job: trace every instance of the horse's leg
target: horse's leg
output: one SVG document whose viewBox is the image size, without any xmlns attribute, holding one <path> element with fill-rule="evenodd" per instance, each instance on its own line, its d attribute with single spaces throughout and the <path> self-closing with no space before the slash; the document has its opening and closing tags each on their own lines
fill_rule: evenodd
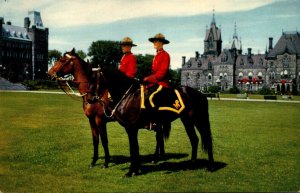
<svg viewBox="0 0 300 193">
<path fill-rule="evenodd" d="M 163 132 L 162 127 L 158 127 L 156 131 L 156 150 L 154 156 L 154 160 L 151 162 L 156 163 L 159 161 L 160 157 L 163 157 L 165 153 L 164 149 L 164 145 Z"/>
<path fill-rule="evenodd" d="M 185 116 L 181 117 L 181 120 L 184 125 L 186 132 L 190 140 L 192 148 L 192 154 L 191 158 L 192 162 L 195 162 L 197 158 L 198 145 L 199 139 L 195 131 L 194 125 L 190 118 L 188 116 Z"/>
<path fill-rule="evenodd" d="M 91 167 L 94 167 L 95 166 L 98 159 L 98 153 L 99 137 L 99 131 L 96 124 L 94 117 L 89 117 L 89 121 L 92 133 L 93 142 L 94 152 L 93 158 L 91 163 Z"/>
<path fill-rule="evenodd" d="M 139 175 L 140 173 L 140 167 L 139 152 L 138 135 L 138 129 L 136 128 L 126 128 L 126 131 L 128 135 L 129 140 L 130 152 L 130 157 L 131 163 L 129 171 L 125 174 L 125 177 L 130 177 L 133 175 Z"/>
<path fill-rule="evenodd" d="M 108 165 L 110 161 L 110 156 L 108 146 L 108 144 L 107 129 L 106 124 L 107 122 L 103 120 L 98 124 L 97 122 L 98 126 L 100 135 L 102 144 L 104 150 L 105 156 L 105 161 L 103 165 L 103 168 L 108 168 Z"/>
</svg>

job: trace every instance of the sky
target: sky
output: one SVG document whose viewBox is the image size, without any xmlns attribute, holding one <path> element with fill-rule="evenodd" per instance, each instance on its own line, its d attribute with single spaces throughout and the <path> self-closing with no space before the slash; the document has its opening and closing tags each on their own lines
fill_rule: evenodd
<svg viewBox="0 0 300 193">
<path fill-rule="evenodd" d="M 252 48 L 252 53 L 264 53 L 270 36 L 274 38 L 273 46 L 277 42 L 283 31 L 300 31 L 300 0 L 62 0 L 58 1 L 48 0 L 0 0 L 0 17 L 4 17 L 5 22 L 10 20 L 14 26 L 24 26 L 24 17 L 28 17 L 28 11 L 35 10 L 41 12 L 42 21 L 44 26 L 49 28 L 49 49 L 56 49 L 63 53 L 70 50 L 74 47 L 78 50 L 82 50 L 86 52 L 93 41 L 102 40 L 107 40 L 120 41 L 123 37 L 127 36 L 131 37 L 137 46 L 132 49 L 133 54 L 156 54 L 153 45 L 147 39 L 158 33 L 163 33 L 170 42 L 170 44 L 164 46 L 171 56 L 171 67 L 174 69 L 181 67 L 182 60 L 182 56 L 186 56 L 187 58 L 194 57 L 195 51 L 199 51 L 201 55 L 204 50 L 204 40 L 206 28 L 209 28 L 212 20 L 213 10 L 215 15 L 216 24 L 221 30 L 223 43 L 222 48 L 228 48 L 235 29 L 235 22 L 238 36 L 241 39 L 244 53 L 246 53 L 248 48 Z"/>
</svg>

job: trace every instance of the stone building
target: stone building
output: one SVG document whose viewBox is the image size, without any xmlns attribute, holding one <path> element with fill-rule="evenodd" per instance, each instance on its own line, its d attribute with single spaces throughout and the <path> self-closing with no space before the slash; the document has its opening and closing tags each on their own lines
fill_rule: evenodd
<svg viewBox="0 0 300 193">
<path fill-rule="evenodd" d="M 3 17 L 0 17 L 0 76 L 1 76 L 14 82 L 17 82 L 30 79 L 40 79 L 45 78 L 48 66 L 48 38 L 49 30 L 43 26 L 43 24 L 40 13 L 36 11 L 28 11 L 28 17 L 24 17 L 24 27 L 17 26 L 13 25 L 10 21 L 5 22 Z"/>
<path fill-rule="evenodd" d="M 300 32 L 283 32 L 281 37 L 273 49 L 273 38 L 269 38 L 269 49 L 263 54 L 253 54 L 251 48 L 248 48 L 246 54 L 243 54 L 242 43 L 237 34 L 236 27 L 230 44 L 230 48 L 222 50 L 221 30 L 216 25 L 214 13 L 209 30 L 207 28 L 204 43 L 204 52 L 201 56 L 199 52 L 195 52 L 195 56 L 186 61 L 186 56 L 182 57 L 181 85 L 185 86 L 189 86 L 205 92 L 211 86 L 219 86 L 220 91 L 225 91 L 235 86 L 242 90 L 249 91 L 256 91 L 260 89 L 264 86 L 277 92 L 285 93 L 300 90 Z"/>
</svg>

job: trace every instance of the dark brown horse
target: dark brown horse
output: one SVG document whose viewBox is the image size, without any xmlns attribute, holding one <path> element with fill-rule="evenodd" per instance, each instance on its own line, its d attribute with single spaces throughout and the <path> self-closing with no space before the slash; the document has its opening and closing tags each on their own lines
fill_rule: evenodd
<svg viewBox="0 0 300 193">
<path fill-rule="evenodd" d="M 74 81 L 78 86 L 78 90 L 83 100 L 83 109 L 86 116 L 88 117 L 90 126 L 92 133 L 94 151 L 93 158 L 91 163 L 91 167 L 95 166 L 98 159 L 99 134 L 100 136 L 105 155 L 105 159 L 103 167 L 107 168 L 110 161 L 107 134 L 107 130 L 106 125 L 108 121 L 112 121 L 112 118 L 106 116 L 104 111 L 103 104 L 110 105 L 106 100 L 101 100 L 100 99 L 101 103 L 97 102 L 90 103 L 89 98 L 95 94 L 100 98 L 107 93 L 107 89 L 95 89 L 97 88 L 92 86 L 97 84 L 92 81 L 99 81 L 95 78 L 97 77 L 97 72 L 92 72 L 91 65 L 86 62 L 79 57 L 75 53 L 74 48 L 73 50 L 64 54 L 61 58 L 56 61 L 54 66 L 50 69 L 48 73 L 51 78 L 57 79 L 59 83 L 64 79 L 60 78 L 64 76 L 70 74 L 74 76 Z M 156 134 L 157 144 L 154 159 L 156 162 L 164 153 L 164 143 L 163 139 L 164 135 L 160 129 Z M 167 123 L 165 127 L 169 125 Z"/>
<path fill-rule="evenodd" d="M 191 157 L 192 163 L 196 163 L 198 145 L 199 139 L 195 131 L 195 126 L 201 135 L 203 150 L 208 153 L 209 163 L 208 170 L 212 171 L 214 167 L 213 148 L 211 131 L 210 127 L 207 98 L 201 93 L 189 87 L 182 87 L 178 89 L 185 107 L 182 111 L 174 112 L 166 110 L 154 111 L 150 108 L 142 109 L 141 106 L 143 98 L 141 96 L 140 83 L 133 79 L 128 78 L 127 76 L 117 70 L 102 68 L 98 69 L 100 73 L 99 82 L 100 82 L 98 86 L 104 89 L 108 89 L 113 100 L 117 102 L 112 111 L 120 124 L 125 128 L 129 138 L 131 162 L 130 169 L 125 175 L 129 177 L 140 173 L 140 168 L 141 166 L 139 157 L 138 130 L 149 122 L 149 117 L 156 117 L 156 121 L 160 126 L 173 121 L 178 118 L 180 118 L 184 126 L 192 146 L 192 155 Z M 162 92 L 160 96 L 164 102 L 169 98 L 171 92 Z"/>
</svg>

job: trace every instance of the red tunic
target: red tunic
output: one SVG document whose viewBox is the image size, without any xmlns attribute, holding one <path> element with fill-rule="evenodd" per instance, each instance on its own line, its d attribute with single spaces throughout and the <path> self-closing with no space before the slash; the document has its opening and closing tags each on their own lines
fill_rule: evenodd
<svg viewBox="0 0 300 193">
<path fill-rule="evenodd" d="M 164 87 L 168 88 L 170 87 L 169 78 L 170 57 L 168 53 L 165 50 L 161 49 L 157 51 L 157 53 L 153 60 L 152 67 L 152 73 L 150 76 L 146 77 L 146 81 L 151 84 L 148 86 L 151 86 L 157 83 L 158 84 L 163 86 Z"/>
<path fill-rule="evenodd" d="M 122 58 L 120 62 L 119 70 L 128 76 L 128 77 L 133 78 L 135 77 L 137 69 L 136 64 L 136 60 L 135 56 L 131 53 L 125 53 Z"/>
</svg>

